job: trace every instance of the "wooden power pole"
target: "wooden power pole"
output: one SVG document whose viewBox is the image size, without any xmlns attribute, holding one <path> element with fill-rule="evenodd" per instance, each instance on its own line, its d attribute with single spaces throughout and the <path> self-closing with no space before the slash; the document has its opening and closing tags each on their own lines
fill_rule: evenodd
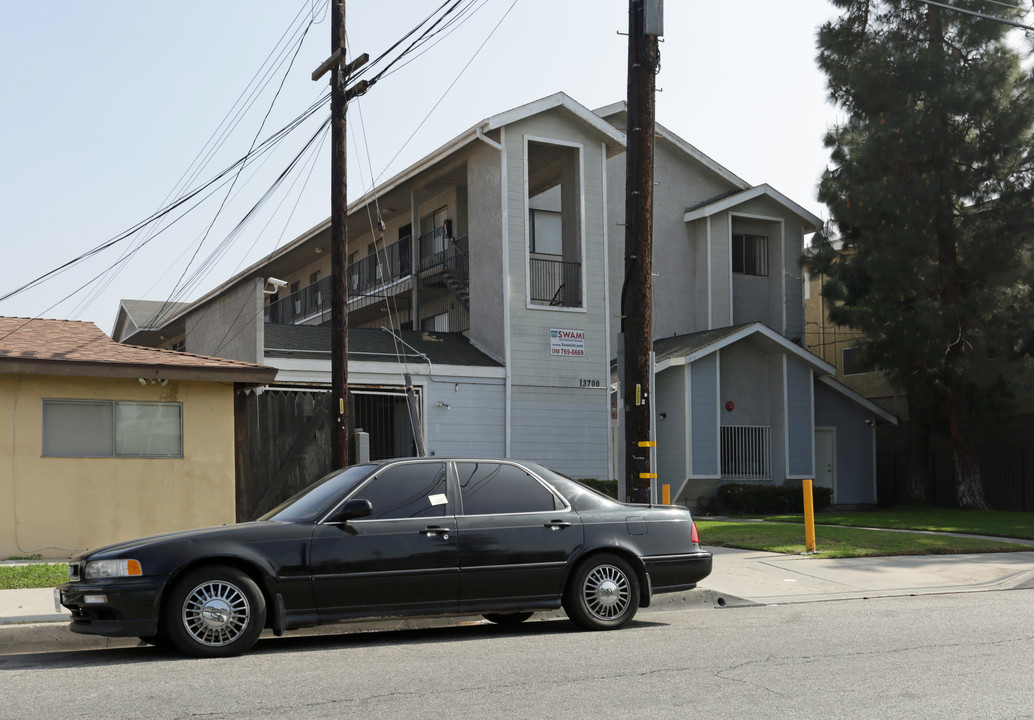
<svg viewBox="0 0 1034 720">
<path fill-rule="evenodd" d="M 365 90 L 365 82 L 361 89 L 347 92 L 346 87 L 349 74 L 368 60 L 366 53 L 350 63 L 345 63 L 345 0 L 334 0 L 332 4 L 331 41 L 332 55 L 311 75 L 314 81 L 319 80 L 327 71 L 331 71 L 331 196 L 332 296 L 331 301 L 332 321 L 332 357 L 331 362 L 332 396 L 331 462 L 333 468 L 346 467 L 349 463 L 350 422 L 349 417 L 347 367 L 348 359 L 347 224 L 347 185 L 346 114 L 347 100 Z"/>
<path fill-rule="evenodd" d="M 658 36 L 662 34 L 662 0 L 630 0 L 627 90 L 625 240 L 625 276 L 621 301 L 621 328 L 624 350 L 624 368 L 622 390 L 624 408 L 626 501 L 649 503 L 653 476 L 650 462 L 652 417 L 650 396 L 652 372 L 652 235 L 655 116 L 655 78 L 659 62 Z"/>
</svg>

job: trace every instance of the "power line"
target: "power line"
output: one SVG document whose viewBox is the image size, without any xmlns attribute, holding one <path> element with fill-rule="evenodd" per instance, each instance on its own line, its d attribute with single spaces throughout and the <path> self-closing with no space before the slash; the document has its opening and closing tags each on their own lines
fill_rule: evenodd
<svg viewBox="0 0 1034 720">
<path fill-rule="evenodd" d="M 996 22 L 1034 32 L 1034 27 L 1010 20 L 975 11 L 949 5 L 931 0 L 915 0 L 927 5 L 934 6 L 954 11 L 960 13 Z M 1018 7 L 1012 6 L 1018 10 Z"/>
</svg>

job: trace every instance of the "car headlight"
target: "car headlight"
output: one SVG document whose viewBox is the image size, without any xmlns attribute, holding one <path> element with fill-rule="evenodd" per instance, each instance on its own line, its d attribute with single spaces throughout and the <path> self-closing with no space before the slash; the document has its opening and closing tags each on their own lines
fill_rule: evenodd
<svg viewBox="0 0 1034 720">
<path fill-rule="evenodd" d="M 142 575 L 142 568 L 139 561 L 132 559 L 93 560 L 86 564 L 84 576 L 87 579 L 114 578 L 119 577 L 138 576 Z"/>
</svg>

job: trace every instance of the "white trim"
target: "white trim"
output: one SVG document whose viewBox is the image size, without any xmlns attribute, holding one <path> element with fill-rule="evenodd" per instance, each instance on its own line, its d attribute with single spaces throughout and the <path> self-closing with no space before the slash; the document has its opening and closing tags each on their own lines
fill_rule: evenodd
<svg viewBox="0 0 1034 720">
<path fill-rule="evenodd" d="M 659 138 L 668 142 L 684 153 L 724 179 L 741 189 L 746 189 L 750 187 L 749 183 L 740 178 L 703 153 L 665 126 L 655 123 L 655 127 Z M 605 119 L 623 112 L 627 112 L 627 101 L 619 101 L 593 110 L 593 113 Z"/>
<path fill-rule="evenodd" d="M 511 457 L 512 431 L 512 381 L 511 320 L 509 272 L 509 256 L 510 252 L 508 198 L 508 153 L 506 147 L 506 127 L 499 129 L 500 135 L 501 154 L 500 158 L 501 190 L 501 231 L 502 273 L 501 282 L 503 299 L 504 365 L 505 373 L 504 414 L 504 457 Z"/>
<path fill-rule="evenodd" d="M 684 213 L 684 221 L 688 222 L 722 212 L 749 201 L 764 196 L 776 202 L 805 221 L 804 232 L 813 232 L 822 227 L 822 221 L 816 216 L 767 184 L 762 184 Z"/>
<path fill-rule="evenodd" d="M 727 308 L 728 316 L 725 323 L 730 326 L 734 325 L 734 281 L 732 267 L 732 227 L 734 214 L 730 212 L 726 214 L 727 228 L 727 234 L 724 240 L 725 247 L 727 252 L 728 284 L 728 297 Z"/>
<path fill-rule="evenodd" d="M 564 108 L 584 122 L 618 147 L 617 154 L 626 147 L 625 135 L 594 113 L 562 92 L 557 93 L 509 110 L 491 117 L 480 124 L 487 132 L 555 108 Z"/>
<path fill-rule="evenodd" d="M 680 357 L 678 356 L 667 358 L 658 363 L 658 371 L 674 366 L 690 363 L 746 338 L 757 334 L 779 345 L 785 354 L 791 354 L 817 371 L 829 375 L 835 374 L 835 367 L 807 351 L 792 343 L 788 339 L 759 322 L 755 322 L 742 328 L 734 333 L 715 341 L 704 347 Z"/>
<path fill-rule="evenodd" d="M 684 365 L 683 375 L 686 391 L 684 394 L 684 411 L 686 419 L 684 440 L 685 444 L 684 460 L 685 464 L 685 480 L 674 497 L 677 498 L 684 489 L 692 475 L 692 462 L 693 458 L 692 443 L 692 365 Z"/>
<path fill-rule="evenodd" d="M 871 413 L 875 415 L 881 420 L 895 426 L 898 424 L 898 418 L 894 415 L 879 407 L 863 396 L 839 382 L 834 377 L 828 376 L 822 376 L 817 379 L 831 389 L 853 402 L 861 406 Z"/>
<path fill-rule="evenodd" d="M 586 314 L 588 310 L 587 303 L 586 273 L 586 229 L 584 164 L 585 160 L 585 146 L 580 143 L 526 134 L 523 137 L 524 164 L 523 179 L 524 231 L 525 301 L 527 310 L 575 313 Z M 578 152 L 579 242 L 580 258 L 580 307 L 562 307 L 538 304 L 533 304 L 531 300 L 530 274 L 531 244 L 530 201 L 529 142 L 547 145 L 576 148 Z M 609 375 L 609 368 L 605 376 Z"/>
<path fill-rule="evenodd" d="M 610 375 L 611 340 L 610 323 L 609 248 L 607 188 L 607 168 L 606 145 L 602 140 L 600 145 L 601 181 L 603 261 L 604 303 L 603 327 L 605 328 L 605 355 L 603 359 L 604 368 L 602 376 L 609 379 Z M 611 430 L 611 414 L 609 384 L 606 398 L 608 479 L 617 477 L 614 462 L 613 434 Z"/>
<path fill-rule="evenodd" d="M 784 453 L 784 482 L 791 479 L 789 468 L 790 463 L 789 440 L 788 375 L 788 359 L 785 354 L 781 356 L 782 370 L 782 384 L 783 404 L 782 421 Z"/>
<path fill-rule="evenodd" d="M 706 268 L 707 266 L 706 279 L 707 309 L 707 329 L 710 330 L 714 329 L 712 286 L 712 273 L 714 273 L 711 243 L 711 220 L 709 215 L 706 219 L 706 235 L 705 239 L 706 259 Z"/>
</svg>

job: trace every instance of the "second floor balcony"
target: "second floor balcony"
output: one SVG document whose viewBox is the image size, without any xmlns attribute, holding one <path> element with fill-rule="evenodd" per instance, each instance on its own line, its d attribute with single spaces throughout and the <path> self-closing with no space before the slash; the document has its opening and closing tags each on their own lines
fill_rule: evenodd
<svg viewBox="0 0 1034 720">
<path fill-rule="evenodd" d="M 456 239 L 447 236 L 443 227 L 417 239 L 416 247 L 417 263 L 413 262 L 413 242 L 408 236 L 350 264 L 347 269 L 348 309 L 361 326 L 364 310 L 370 313 L 375 306 L 391 297 L 394 308 L 402 308 L 409 318 L 400 324 L 412 325 L 417 318 L 439 316 L 458 301 L 465 316 L 469 305 L 469 266 L 467 257 L 468 237 Z M 332 286 L 330 277 L 326 277 L 266 306 L 264 313 L 265 322 L 280 324 L 324 324 L 330 321 Z M 408 305 L 416 283 L 420 313 L 413 314 Z M 469 321 L 448 329 L 459 331 L 468 329 Z"/>
</svg>

